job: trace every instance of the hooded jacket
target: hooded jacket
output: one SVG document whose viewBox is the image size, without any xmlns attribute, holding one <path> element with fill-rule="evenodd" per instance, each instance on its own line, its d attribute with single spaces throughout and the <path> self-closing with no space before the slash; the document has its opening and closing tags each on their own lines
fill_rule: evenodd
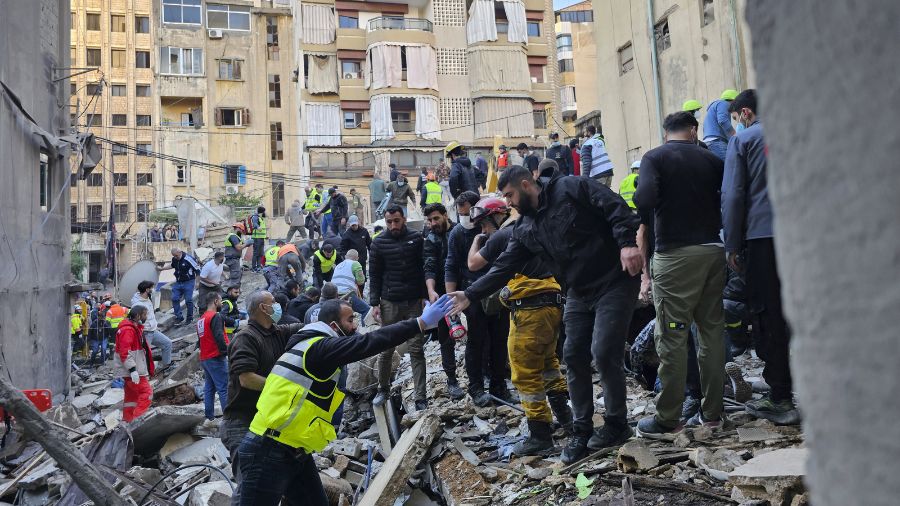
<svg viewBox="0 0 900 506">
<path fill-rule="evenodd" d="M 388 191 L 391 195 L 390 200 L 390 204 L 393 204 L 406 207 L 408 199 L 415 203 L 415 194 L 407 181 L 402 185 L 397 181 L 392 181 L 388 186 Z"/>
<path fill-rule="evenodd" d="M 154 364 L 149 344 L 143 336 L 143 326 L 137 324 L 130 319 L 127 318 L 120 323 L 116 334 L 115 357 L 116 374 L 120 377 L 128 377 L 133 369 L 141 376 L 152 376 L 154 372 Z"/>
<path fill-rule="evenodd" d="M 446 231 L 442 234 L 437 233 L 434 229 L 430 229 L 424 240 L 423 250 L 424 268 L 425 279 L 431 279 L 435 280 L 435 288 L 437 293 L 441 294 L 445 293 L 445 281 L 444 268 L 448 254 L 448 244 L 451 231 L 456 227 L 456 223 L 448 220 L 448 226 Z"/>
<path fill-rule="evenodd" d="M 139 292 L 132 295 L 131 303 L 131 307 L 138 305 L 146 307 L 148 311 L 147 314 L 147 319 L 142 327 L 145 332 L 153 332 L 157 330 L 158 324 L 155 314 L 155 310 L 151 299 L 145 299 L 141 298 Z"/>
<path fill-rule="evenodd" d="M 461 156 L 453 160 L 449 177 L 449 186 L 451 194 L 455 200 L 462 192 L 471 191 L 478 193 L 479 189 L 475 173 L 469 158 L 465 156 Z"/>
<path fill-rule="evenodd" d="M 370 235 L 367 229 L 360 225 L 355 231 L 349 225 L 342 237 L 340 245 L 339 252 L 342 256 L 346 256 L 347 251 L 354 249 L 359 253 L 359 262 L 364 266 L 368 257 L 368 250 L 372 242 Z"/>
</svg>

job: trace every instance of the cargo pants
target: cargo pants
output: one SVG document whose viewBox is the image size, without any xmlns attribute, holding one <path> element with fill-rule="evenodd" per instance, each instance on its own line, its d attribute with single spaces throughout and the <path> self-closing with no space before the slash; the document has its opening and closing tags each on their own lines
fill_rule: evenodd
<svg viewBox="0 0 900 506">
<path fill-rule="evenodd" d="M 567 384 L 559 369 L 559 362 L 556 350 L 559 329 L 562 317 L 561 307 L 547 306 L 517 310 L 511 314 L 508 341 L 509 360 L 512 373 L 512 382 L 518 392 L 528 420 L 552 423 L 552 415 L 547 399 L 547 393 L 567 393 Z"/>
</svg>

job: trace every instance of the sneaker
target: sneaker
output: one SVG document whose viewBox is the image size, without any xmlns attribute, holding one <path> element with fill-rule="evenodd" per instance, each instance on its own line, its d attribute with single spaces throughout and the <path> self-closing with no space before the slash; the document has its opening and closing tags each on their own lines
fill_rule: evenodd
<svg viewBox="0 0 900 506">
<path fill-rule="evenodd" d="M 686 396 L 682 408 L 681 419 L 683 422 L 690 419 L 694 416 L 700 411 L 701 405 L 701 399 L 694 397 L 690 396 Z"/>
<path fill-rule="evenodd" d="M 685 423 L 685 427 L 701 427 L 701 426 L 709 428 L 714 432 L 720 430 L 723 426 L 723 422 L 721 418 L 717 419 L 719 420 L 708 421 L 704 418 L 701 410 L 699 411 Z"/>
<path fill-rule="evenodd" d="M 474 404 L 479 407 L 486 407 L 492 404 L 492 400 L 489 394 L 482 390 L 471 392 L 469 394 L 472 398 Z"/>
<path fill-rule="evenodd" d="M 758 418 L 768 419 L 777 425 L 795 425 L 800 423 L 800 414 L 791 400 L 787 399 L 782 401 L 775 402 L 768 396 L 758 400 L 745 403 L 745 411 Z"/>
<path fill-rule="evenodd" d="M 561 461 L 566 465 L 574 463 L 584 458 L 588 455 L 588 441 L 591 437 L 588 435 L 576 434 L 569 438 L 561 454 Z"/>
<path fill-rule="evenodd" d="M 625 423 L 606 422 L 603 426 L 595 429 L 587 444 L 588 449 L 594 451 L 619 445 L 627 441 L 634 435 L 632 429 Z"/>
<path fill-rule="evenodd" d="M 185 321 L 183 317 L 179 318 L 176 318 L 173 322 L 174 327 L 175 326 L 179 326 L 183 324 Z"/>
<path fill-rule="evenodd" d="M 416 411 L 422 411 L 428 408 L 428 403 L 427 399 L 418 399 L 416 400 L 415 401 L 415 405 Z"/>
<path fill-rule="evenodd" d="M 448 395 L 452 400 L 456 401 L 465 397 L 465 393 L 460 386 L 456 383 L 448 383 L 447 391 Z"/>
<path fill-rule="evenodd" d="M 387 391 L 379 390 L 374 398 L 373 397 L 372 404 L 374 407 L 378 407 L 384 405 L 388 398 L 389 394 Z"/>
<path fill-rule="evenodd" d="M 655 416 L 648 416 L 639 421 L 636 428 L 636 435 L 643 438 L 663 440 L 673 440 L 683 429 L 683 425 L 679 425 L 673 428 L 667 428 L 658 423 Z"/>
<path fill-rule="evenodd" d="M 744 403 L 751 399 L 753 390 L 751 385 L 743 378 L 742 370 L 738 364 L 734 362 L 728 362 L 725 366 L 725 371 L 731 382 L 734 394 L 734 398 L 737 402 Z"/>
</svg>

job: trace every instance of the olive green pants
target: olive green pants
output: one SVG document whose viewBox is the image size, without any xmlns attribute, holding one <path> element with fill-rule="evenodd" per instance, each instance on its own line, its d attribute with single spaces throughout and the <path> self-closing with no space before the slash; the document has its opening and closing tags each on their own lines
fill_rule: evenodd
<svg viewBox="0 0 900 506">
<path fill-rule="evenodd" d="M 704 420 L 718 420 L 723 410 L 724 352 L 724 320 L 722 295 L 725 279 L 725 256 L 722 247 L 699 245 L 678 248 L 670 251 L 654 253 L 651 265 L 653 298 L 657 314 L 654 343 L 661 362 L 657 373 L 663 386 L 657 402 L 657 422 L 666 427 L 674 427 L 679 424 L 685 393 L 689 331 L 693 321 L 698 329 L 698 360 L 703 398 L 701 407 Z"/>
</svg>

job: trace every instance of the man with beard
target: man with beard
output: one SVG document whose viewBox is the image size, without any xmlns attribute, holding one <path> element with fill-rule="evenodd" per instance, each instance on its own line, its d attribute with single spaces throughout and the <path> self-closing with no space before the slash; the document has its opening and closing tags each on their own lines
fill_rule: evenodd
<svg viewBox="0 0 900 506">
<path fill-rule="evenodd" d="M 455 299 L 455 314 L 471 306 L 469 300 L 479 300 L 501 288 L 535 256 L 540 256 L 557 267 L 568 291 L 564 317 L 567 337 L 564 347 L 569 389 L 574 415 L 573 434 L 562 453 L 562 461 L 568 465 L 586 456 L 589 448 L 598 449 L 617 445 L 633 436 L 627 420 L 624 360 L 625 337 L 640 287 L 639 276 L 644 264 L 635 239 L 640 221 L 620 196 L 594 179 L 559 175 L 557 170 L 535 181 L 529 169 L 514 165 L 501 175 L 498 186 L 504 197 L 521 215 L 505 250 L 494 263 L 489 272 L 466 290 L 448 294 Z M 593 431 L 594 402 L 591 356 L 600 374 L 606 412 L 604 426 Z"/>
</svg>

